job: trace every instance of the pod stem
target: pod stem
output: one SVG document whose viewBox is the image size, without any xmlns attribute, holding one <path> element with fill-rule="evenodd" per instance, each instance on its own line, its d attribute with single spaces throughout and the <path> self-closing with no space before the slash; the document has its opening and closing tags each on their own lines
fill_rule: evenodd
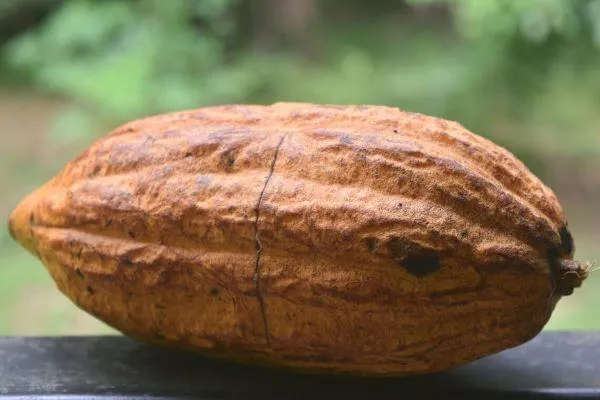
<svg viewBox="0 0 600 400">
<path fill-rule="evenodd" d="M 575 260 L 563 259 L 559 261 L 559 268 L 557 280 L 557 291 L 563 296 L 567 296 L 572 294 L 575 288 L 579 288 L 588 277 L 590 273 L 595 271 L 594 264 L 590 262 L 586 262 L 582 263 Z"/>
</svg>

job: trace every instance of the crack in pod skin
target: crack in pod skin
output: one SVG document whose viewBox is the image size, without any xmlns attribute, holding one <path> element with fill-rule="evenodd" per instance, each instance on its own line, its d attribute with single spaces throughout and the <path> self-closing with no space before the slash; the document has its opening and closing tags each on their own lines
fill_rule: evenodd
<svg viewBox="0 0 600 400">
<path fill-rule="evenodd" d="M 279 103 L 269 106 L 219 106 L 155 116 L 125 124 L 97 141 L 41 188 L 25 198 L 10 216 L 10 234 L 43 262 L 60 290 L 79 307 L 122 332 L 148 342 L 183 348 L 226 359 L 314 371 L 376 375 L 406 375 L 443 370 L 525 342 L 537 334 L 547 322 L 558 300 L 580 285 L 587 274 L 573 258 L 574 248 L 564 213 L 555 195 L 509 152 L 451 122 L 381 106 L 325 106 L 296 103 Z"/>
</svg>

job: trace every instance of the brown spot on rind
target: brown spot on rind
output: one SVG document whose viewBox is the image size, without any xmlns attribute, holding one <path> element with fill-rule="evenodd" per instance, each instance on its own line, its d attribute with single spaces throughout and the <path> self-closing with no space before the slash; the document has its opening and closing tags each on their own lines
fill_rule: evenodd
<svg viewBox="0 0 600 400">
<path fill-rule="evenodd" d="M 221 163 L 223 166 L 225 170 L 230 171 L 233 167 L 235 163 L 236 158 L 234 152 L 230 150 L 229 150 L 222 153 L 221 158 Z"/>
<path fill-rule="evenodd" d="M 365 239 L 365 243 L 368 250 L 371 253 L 375 251 L 377 247 L 377 239 L 372 237 L 369 237 Z"/>
<path fill-rule="evenodd" d="M 101 166 L 99 165 L 95 165 L 89 176 L 90 177 L 94 177 L 99 174 L 101 170 Z"/>
<path fill-rule="evenodd" d="M 405 269 L 411 274 L 418 277 L 422 277 L 434 272 L 441 268 L 440 258 L 436 250 L 425 247 L 415 242 L 405 241 L 395 237 L 387 243 L 388 250 L 397 264 Z"/>
<path fill-rule="evenodd" d="M 129 257 L 127 256 L 122 256 L 120 260 L 120 264 L 126 267 L 129 267 L 133 265 L 133 263 Z"/>
<path fill-rule="evenodd" d="M 418 277 L 422 277 L 439 270 L 441 266 L 439 256 L 435 251 L 429 250 L 424 251 L 416 254 L 411 254 L 402 261 L 401 264 L 408 272 Z"/>
</svg>

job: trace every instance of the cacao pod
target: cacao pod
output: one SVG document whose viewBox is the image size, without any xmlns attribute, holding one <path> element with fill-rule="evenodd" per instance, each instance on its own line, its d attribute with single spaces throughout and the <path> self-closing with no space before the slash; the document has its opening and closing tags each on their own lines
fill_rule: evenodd
<svg viewBox="0 0 600 400">
<path fill-rule="evenodd" d="M 43 262 L 60 290 L 82 309 L 125 334 L 150 343 L 181 348 L 231 360 L 311 371 L 373 375 L 407 375 L 444 370 L 523 343 L 540 333 L 561 297 L 568 295 L 586 279 L 587 269 L 573 259 L 574 246 L 564 213 L 554 193 L 508 151 L 450 121 L 382 106 L 332 106 L 279 102 L 270 106 L 235 105 L 204 108 L 156 116 L 125 124 L 96 142 L 50 181 L 24 199 L 10 216 L 10 234 Z"/>
</svg>

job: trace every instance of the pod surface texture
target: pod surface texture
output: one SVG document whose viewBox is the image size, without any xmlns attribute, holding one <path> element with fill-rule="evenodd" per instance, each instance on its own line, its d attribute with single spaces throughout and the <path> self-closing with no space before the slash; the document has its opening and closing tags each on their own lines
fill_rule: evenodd
<svg viewBox="0 0 600 400">
<path fill-rule="evenodd" d="M 10 216 L 10 234 L 43 262 L 60 290 L 82 309 L 127 335 L 152 343 L 183 348 L 226 359 L 309 371 L 371 375 L 408 375 L 444 370 L 523 343 L 534 337 L 548 321 L 560 296 L 569 295 L 577 285 L 565 279 L 577 271 L 572 261 L 574 246 L 563 210 L 554 193 L 508 151 L 450 121 L 382 106 L 333 106 L 296 103 L 279 103 L 268 106 L 241 105 L 217 106 L 150 117 L 125 124 L 97 141 L 50 181 L 24 199 Z"/>
</svg>

